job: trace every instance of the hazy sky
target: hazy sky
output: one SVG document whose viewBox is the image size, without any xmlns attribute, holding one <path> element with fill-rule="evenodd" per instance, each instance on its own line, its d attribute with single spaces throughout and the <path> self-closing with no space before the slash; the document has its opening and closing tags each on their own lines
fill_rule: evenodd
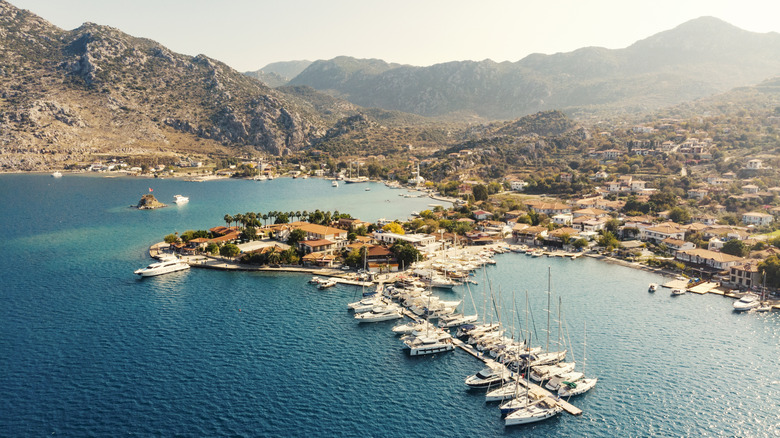
<svg viewBox="0 0 780 438">
<path fill-rule="evenodd" d="M 780 3 L 776 0 L 656 0 L 652 1 L 612 0 L 485 0 L 481 1 L 441 0 L 274 0 L 9 0 L 16 7 L 27 9 L 60 27 L 69 30 L 88 22 L 112 26 L 134 36 L 154 39 L 176 52 L 191 55 L 203 54 L 221 61 L 240 71 L 256 70 L 272 62 L 306 59 L 328 59 L 342 55 L 423 66 L 449 61 L 472 60 L 516 61 L 531 53 L 567 52 L 585 46 L 623 48 L 638 40 L 701 16 L 715 16 L 741 28 L 757 32 L 780 32 Z"/>
</svg>

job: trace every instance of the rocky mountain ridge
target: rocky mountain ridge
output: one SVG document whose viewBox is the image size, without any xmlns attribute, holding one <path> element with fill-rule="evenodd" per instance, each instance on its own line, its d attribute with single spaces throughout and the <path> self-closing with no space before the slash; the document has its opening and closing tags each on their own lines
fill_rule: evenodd
<svg viewBox="0 0 780 438">
<path fill-rule="evenodd" d="M 275 91 L 217 61 L 202 55 L 192 57 L 174 53 L 154 41 L 130 36 L 110 27 L 87 23 L 71 31 L 62 30 L 29 12 L 0 0 L 0 137 L 0 147 L 4 152 L 0 165 L 6 169 L 34 169 L 86 158 L 95 153 L 164 153 L 171 150 L 207 153 L 220 152 L 235 154 L 236 149 L 281 154 L 299 150 L 325 131 L 328 126 L 316 112 L 299 107 L 283 93 Z"/>
<path fill-rule="evenodd" d="M 551 55 L 532 54 L 517 62 L 469 61 L 443 63 L 427 67 L 390 64 L 374 59 L 367 60 L 345 57 L 316 61 L 290 81 L 290 85 L 307 85 L 365 107 L 376 107 L 429 116 L 439 116 L 459 112 L 489 119 L 509 119 L 549 109 L 561 109 L 571 113 L 610 112 L 643 112 L 726 91 L 734 87 L 753 84 L 780 73 L 780 35 L 776 33 L 761 34 L 745 31 L 715 18 L 702 17 L 642 40 L 624 49 L 611 50 L 597 47 L 587 47 L 570 52 Z"/>
</svg>

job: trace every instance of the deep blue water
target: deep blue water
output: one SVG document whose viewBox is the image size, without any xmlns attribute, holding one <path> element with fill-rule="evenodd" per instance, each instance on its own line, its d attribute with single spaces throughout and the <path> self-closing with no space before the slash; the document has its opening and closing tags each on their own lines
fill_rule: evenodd
<svg viewBox="0 0 780 438">
<path fill-rule="evenodd" d="M 565 327 L 578 360 L 582 356 L 583 326 L 587 323 L 587 374 L 600 377 L 598 387 L 572 402 L 585 411 L 582 417 L 566 415 L 528 427 L 505 429 L 495 406 L 485 404 L 480 393 L 467 391 L 462 380 L 482 365 L 461 351 L 410 359 L 390 330 L 392 322 L 358 326 L 344 307 L 359 291 L 343 285 L 321 292 L 306 284 L 308 277 L 291 274 L 238 273 L 197 270 L 140 280 L 131 272 L 148 262 L 147 247 L 167 233 L 221 225 L 224 214 L 274 210 L 340 210 L 367 220 L 401 217 L 437 201 L 404 198 L 384 186 L 344 185 L 336 190 L 323 180 L 225 181 L 194 183 L 173 180 L 113 179 L 67 175 L 58 181 L 46 175 L 0 175 L 1 298 L 0 315 L 0 436 L 116 436 L 121 434 L 167 436 L 492 436 L 533 434 L 568 436 L 778 436 L 780 426 L 780 314 L 736 314 L 731 311 L 732 300 L 714 295 L 670 297 L 667 288 L 648 295 L 646 284 L 665 280 L 657 275 L 587 259 L 572 260 L 533 258 L 515 254 L 497 255 L 498 264 L 477 275 L 481 285 L 471 287 L 477 307 L 482 310 L 488 275 L 508 326 L 524 324 L 526 290 L 540 343 L 545 343 L 547 268 L 551 266 L 554 296 L 562 298 Z M 128 209 L 150 186 L 164 203 L 178 193 L 190 196 L 190 204 L 153 211 Z M 464 297 L 465 291 L 442 292 L 442 296 Z"/>
</svg>

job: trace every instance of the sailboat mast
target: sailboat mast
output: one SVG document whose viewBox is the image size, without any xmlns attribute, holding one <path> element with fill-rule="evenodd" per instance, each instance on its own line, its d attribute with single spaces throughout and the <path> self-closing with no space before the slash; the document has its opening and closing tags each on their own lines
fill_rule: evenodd
<svg viewBox="0 0 780 438">
<path fill-rule="evenodd" d="M 583 357 L 583 376 L 585 376 L 586 362 L 587 358 L 586 360 L 587 334 L 587 323 L 585 320 L 584 327 L 584 336 Z"/>
<path fill-rule="evenodd" d="M 548 292 L 547 315 L 547 327 L 546 346 L 545 350 L 549 353 L 549 348 L 550 326 L 550 318 L 551 296 L 551 267 L 548 266 Z"/>
</svg>

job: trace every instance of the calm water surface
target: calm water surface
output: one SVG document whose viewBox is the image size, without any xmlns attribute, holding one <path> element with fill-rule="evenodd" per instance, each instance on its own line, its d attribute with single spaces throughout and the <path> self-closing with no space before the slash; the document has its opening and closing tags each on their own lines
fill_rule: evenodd
<svg viewBox="0 0 780 438">
<path fill-rule="evenodd" d="M 42 175 L 0 175 L 0 231 L 3 240 L 0 326 L 0 436 L 115 436 L 120 434 L 168 436 L 494 436 L 531 434 L 569 436 L 778 436 L 780 432 L 780 314 L 733 314 L 730 299 L 710 295 L 670 297 L 667 288 L 648 295 L 646 284 L 665 281 L 661 276 L 586 259 L 572 260 L 533 258 L 515 254 L 497 255 L 498 264 L 477 275 L 480 284 L 470 289 L 481 314 L 488 278 L 507 327 L 524 325 L 526 291 L 537 344 L 545 344 L 547 269 L 552 271 L 554 302 L 561 296 L 565 338 L 577 360 L 581 361 L 587 322 L 587 374 L 600 377 L 598 387 L 572 402 L 585 411 L 582 417 L 566 415 L 529 427 L 505 429 L 495 406 L 485 404 L 480 393 L 466 390 L 462 379 L 480 369 L 480 362 L 459 351 L 429 357 L 409 358 L 390 330 L 392 322 L 359 326 L 344 308 L 360 291 L 343 285 L 321 292 L 306 284 L 308 277 L 290 274 L 229 273 L 197 270 L 140 280 L 131 272 L 148 262 L 147 247 L 167 233 L 220 225 L 224 214 L 277 210 L 340 210 L 364 219 L 401 218 L 436 201 L 405 198 L 379 184 L 332 187 L 324 180 L 224 181 L 193 183 L 173 180 L 113 179 L 68 175 L 58 180 Z M 151 187 L 163 203 L 180 193 L 191 197 L 190 204 L 153 211 L 128 209 Z M 472 307 L 467 290 L 439 293 L 449 298 L 464 297 Z M 557 343 L 558 331 L 554 321 L 550 339 Z"/>
</svg>

